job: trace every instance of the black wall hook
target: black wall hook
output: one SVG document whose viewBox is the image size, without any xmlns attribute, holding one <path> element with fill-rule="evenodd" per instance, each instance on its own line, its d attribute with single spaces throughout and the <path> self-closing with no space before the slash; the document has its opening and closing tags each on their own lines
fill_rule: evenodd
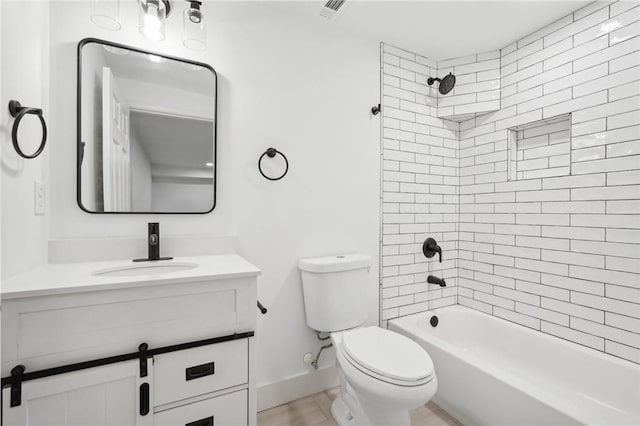
<svg viewBox="0 0 640 426">
<path fill-rule="evenodd" d="M 274 148 L 268 148 L 260 157 L 258 161 L 258 168 L 262 176 L 269 180 L 274 181 L 280 180 L 286 175 L 288 171 L 289 165 L 287 158 L 283 153 L 279 151 Z M 268 176 L 263 172 L 261 164 L 262 160 L 266 156 L 270 158 L 274 158 L 278 154 L 282 156 L 285 162 L 286 167 L 285 170 L 281 176 L 273 178 Z"/>
<path fill-rule="evenodd" d="M 374 115 L 376 115 L 380 113 L 381 111 L 381 104 L 376 105 L 378 106 L 373 106 L 371 109 L 371 113 Z"/>
<path fill-rule="evenodd" d="M 43 115 L 42 109 L 37 108 L 25 107 L 22 106 L 18 100 L 10 100 L 9 105 L 9 111 L 11 116 L 15 118 L 12 129 L 11 135 L 14 148 L 20 156 L 26 159 L 32 159 L 40 155 L 45 148 L 47 137 L 47 127 Z M 41 123 L 42 129 L 42 139 L 39 148 L 32 154 L 25 154 L 21 148 L 18 139 L 18 131 L 19 125 L 23 117 L 28 114 L 37 115 Z"/>
</svg>

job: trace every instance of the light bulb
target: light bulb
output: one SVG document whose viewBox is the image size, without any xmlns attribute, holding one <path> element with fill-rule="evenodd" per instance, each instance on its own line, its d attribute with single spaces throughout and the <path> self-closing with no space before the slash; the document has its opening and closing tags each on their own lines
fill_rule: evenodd
<svg viewBox="0 0 640 426">
<path fill-rule="evenodd" d="M 139 32 L 149 39 L 157 41 L 165 39 L 165 26 L 170 6 L 167 0 L 140 0 L 139 19 Z"/>
<path fill-rule="evenodd" d="M 156 16 L 155 16 L 147 14 L 144 17 L 144 21 L 145 29 L 149 30 L 150 31 L 157 31 L 161 27 L 161 23 L 160 19 Z"/>
</svg>

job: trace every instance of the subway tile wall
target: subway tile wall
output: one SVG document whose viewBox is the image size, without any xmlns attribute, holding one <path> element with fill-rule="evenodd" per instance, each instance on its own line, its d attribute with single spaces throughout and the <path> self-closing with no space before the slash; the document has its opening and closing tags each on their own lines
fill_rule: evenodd
<svg viewBox="0 0 640 426">
<path fill-rule="evenodd" d="M 437 64 L 437 77 L 443 77 L 451 72 L 456 76 L 456 83 L 452 91 L 445 95 L 438 94 L 438 107 L 437 116 L 458 121 L 474 117 L 479 113 L 484 113 L 500 109 L 500 50 L 440 61 Z"/>
<path fill-rule="evenodd" d="M 422 105 L 421 114 L 410 116 L 395 91 L 410 74 L 396 75 L 398 87 L 387 85 L 387 62 L 383 62 L 384 142 L 391 144 L 383 152 L 383 208 L 394 210 L 395 216 L 383 216 L 382 255 L 383 272 L 382 293 L 383 319 L 387 319 L 455 302 L 640 364 L 640 6 L 636 1 L 595 2 L 500 50 L 501 90 L 501 109 L 457 123 L 437 118 L 433 103 Z M 570 175 L 508 180 L 508 130 L 570 113 Z M 396 125 L 401 129 L 406 118 L 429 123 L 421 132 L 451 131 L 449 137 L 424 138 L 444 145 L 429 145 L 426 149 L 447 148 L 448 178 L 438 172 L 442 170 L 422 168 L 420 181 L 440 180 L 454 196 L 439 199 L 428 183 L 418 197 L 412 186 L 401 187 L 388 167 L 401 167 L 402 160 L 417 165 L 417 153 L 406 150 L 404 144 L 387 142 L 386 127 Z M 421 257 L 416 244 L 431 233 L 431 226 L 447 226 L 451 230 L 435 237 L 445 237 L 446 276 L 455 278 L 455 292 L 444 295 L 437 290 L 414 291 L 428 269 L 438 265 Z M 385 45 L 383 56 L 402 58 L 437 66 L 428 60 Z M 405 251 L 414 258 L 404 257 L 402 267 L 388 263 Z M 405 87 L 405 95 L 419 102 L 418 92 Z M 417 209 L 429 212 L 405 218 L 402 213 Z M 410 124 L 404 124 L 410 134 L 403 137 L 419 139 Z M 434 217 L 431 209 L 448 209 L 449 213 Z M 564 152 L 549 156 L 548 161 L 559 161 Z M 411 225 L 403 228 L 399 220 L 408 220 Z M 418 73 L 413 71 L 413 83 L 419 83 Z M 399 61 L 397 70 L 408 71 Z M 435 203 L 420 204 L 431 197 Z M 415 173 L 403 177 L 417 180 Z M 411 270 L 418 274 L 401 273 Z"/>
<path fill-rule="evenodd" d="M 516 180 L 569 175 L 571 162 L 571 145 L 570 141 L 571 119 L 570 114 L 565 114 L 552 119 L 539 121 L 534 123 L 509 129 L 508 138 L 508 180 Z"/>
<path fill-rule="evenodd" d="M 427 86 L 427 78 L 437 74 L 437 63 L 415 54 L 384 44 L 381 48 L 383 89 L 382 182 L 381 305 L 383 323 L 392 318 L 456 303 L 457 291 L 456 285 L 457 267 L 459 162 L 458 157 L 459 123 L 437 118 L 437 85 Z M 422 252 L 422 244 L 428 236 L 435 238 L 443 248 L 443 260 L 440 264 L 436 258 L 426 259 Z M 447 287 L 443 288 L 427 283 L 427 277 L 430 273 L 446 279 Z"/>
</svg>

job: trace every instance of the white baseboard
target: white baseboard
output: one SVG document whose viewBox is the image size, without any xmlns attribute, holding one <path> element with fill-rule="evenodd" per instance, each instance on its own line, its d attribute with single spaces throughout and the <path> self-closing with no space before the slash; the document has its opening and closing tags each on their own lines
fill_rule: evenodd
<svg viewBox="0 0 640 426">
<path fill-rule="evenodd" d="M 280 405 L 337 386 L 339 383 L 336 371 L 335 366 L 328 366 L 312 372 L 302 374 L 284 379 L 280 381 L 262 385 L 258 385 L 257 396 L 258 411 L 260 411 Z"/>
</svg>

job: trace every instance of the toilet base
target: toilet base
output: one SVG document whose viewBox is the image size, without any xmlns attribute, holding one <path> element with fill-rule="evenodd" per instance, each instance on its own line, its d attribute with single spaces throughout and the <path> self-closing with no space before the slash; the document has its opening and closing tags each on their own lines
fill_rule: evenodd
<svg viewBox="0 0 640 426">
<path fill-rule="evenodd" d="M 331 338 L 336 351 L 336 368 L 341 388 L 340 394 L 332 404 L 332 415 L 340 426 L 411 426 L 410 412 L 429 401 L 434 395 L 437 389 L 437 379 L 434 374 L 432 381 L 413 387 L 401 386 L 381 381 L 364 373 L 351 364 L 342 353 L 342 342 L 338 333 L 332 333 Z"/>
<path fill-rule="evenodd" d="M 338 425 L 343 426 L 355 426 L 354 418 L 351 412 L 347 406 L 340 395 L 333 402 L 331 408 L 331 412 Z"/>
<path fill-rule="evenodd" d="M 373 403 L 370 404 L 360 399 L 360 404 L 361 414 L 355 420 L 354 425 L 381 426 L 411 426 L 410 413 L 404 410 L 395 410 L 388 407 L 383 407 L 377 404 Z"/>
<path fill-rule="evenodd" d="M 338 425 L 343 426 L 410 426 L 411 424 L 409 413 L 400 411 L 391 411 L 382 407 L 368 406 L 356 415 L 353 414 L 341 396 L 338 396 L 333 402 L 331 408 L 331 412 Z M 361 404 L 358 408 L 364 408 Z"/>
</svg>

